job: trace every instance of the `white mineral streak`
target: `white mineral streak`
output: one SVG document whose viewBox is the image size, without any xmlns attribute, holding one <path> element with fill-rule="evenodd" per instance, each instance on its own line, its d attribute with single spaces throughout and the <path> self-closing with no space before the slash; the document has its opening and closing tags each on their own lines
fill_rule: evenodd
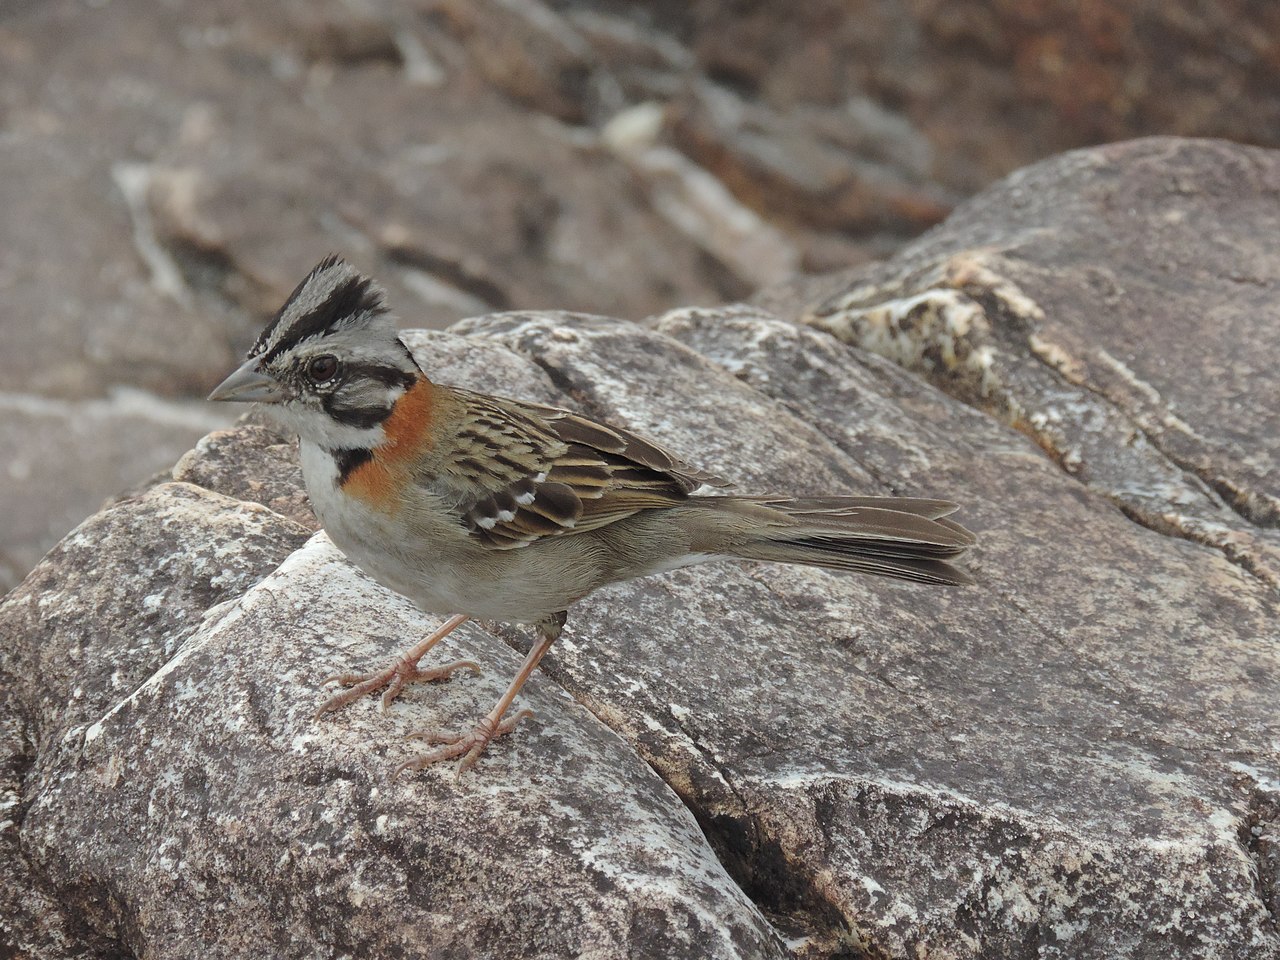
<svg viewBox="0 0 1280 960">
<path fill-rule="evenodd" d="M 150 271 L 153 288 L 183 306 L 192 306 L 191 293 L 180 269 L 157 237 L 149 206 L 148 194 L 156 168 L 151 164 L 119 162 L 112 166 L 112 176 L 123 196 L 132 221 L 134 245 L 139 255 Z"/>
<path fill-rule="evenodd" d="M 440 87 L 446 80 L 445 72 L 438 62 L 427 50 L 412 30 L 406 28 L 394 31 L 393 39 L 397 50 L 401 57 L 405 81 L 410 85 L 429 88 Z"/>
<path fill-rule="evenodd" d="M 800 261 L 799 250 L 785 235 L 739 201 L 718 178 L 673 148 L 656 143 L 664 120 L 660 105 L 644 102 L 620 112 L 604 126 L 600 139 L 647 184 L 652 205 L 662 216 L 740 276 L 756 284 L 778 282 L 796 274 Z"/>
<path fill-rule="evenodd" d="M 1185 420 L 1173 413 L 1173 403 L 1165 398 L 1154 386 L 1139 377 L 1122 361 L 1101 347 L 1097 347 L 1093 353 L 1116 373 L 1152 407 L 1159 411 L 1160 425 L 1175 429 L 1202 443 L 1208 443 L 1207 439 L 1188 424 Z"/>
</svg>

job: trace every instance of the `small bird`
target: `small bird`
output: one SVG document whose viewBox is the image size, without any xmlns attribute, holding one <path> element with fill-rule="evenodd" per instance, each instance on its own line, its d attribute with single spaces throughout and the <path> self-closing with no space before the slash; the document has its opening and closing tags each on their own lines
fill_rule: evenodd
<svg viewBox="0 0 1280 960">
<path fill-rule="evenodd" d="M 432 613 L 451 616 L 443 625 L 382 670 L 328 678 L 346 689 L 321 704 L 317 717 L 380 689 L 384 708 L 410 683 L 449 678 L 457 669 L 479 670 L 468 660 L 423 669 L 419 661 L 444 637 L 470 618 L 534 625 L 539 637 L 501 699 L 469 731 L 414 734 L 436 748 L 397 767 L 396 774 L 459 756 L 459 774 L 473 764 L 493 738 L 509 733 L 530 711 L 508 712 L 521 687 L 562 631 L 569 606 L 600 587 L 701 562 L 729 558 L 802 564 L 934 584 L 969 584 L 970 576 L 950 562 L 976 541 L 971 532 L 946 517 L 957 508 L 948 501 L 897 497 L 811 497 L 708 495 L 704 489 L 729 485 L 632 432 L 550 406 L 487 395 L 430 381 L 400 338 L 380 287 L 343 260 L 330 255 L 299 284 L 250 349 L 245 362 L 211 393 L 209 400 L 260 402 L 300 438 L 301 467 L 312 506 L 332 541 L 366 574 Z"/>
</svg>

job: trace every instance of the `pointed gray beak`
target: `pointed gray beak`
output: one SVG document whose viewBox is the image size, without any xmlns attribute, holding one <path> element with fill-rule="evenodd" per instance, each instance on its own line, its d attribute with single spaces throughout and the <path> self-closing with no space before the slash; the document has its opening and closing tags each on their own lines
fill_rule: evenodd
<svg viewBox="0 0 1280 960">
<path fill-rule="evenodd" d="M 276 403 L 288 398 L 288 392 L 279 382 L 257 369 L 258 358 L 250 358 L 212 391 L 207 400 L 213 401 L 255 402 Z"/>
</svg>

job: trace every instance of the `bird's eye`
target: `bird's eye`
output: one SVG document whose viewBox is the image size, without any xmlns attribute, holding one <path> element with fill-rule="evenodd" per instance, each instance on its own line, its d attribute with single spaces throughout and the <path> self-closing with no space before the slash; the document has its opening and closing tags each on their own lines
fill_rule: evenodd
<svg viewBox="0 0 1280 960">
<path fill-rule="evenodd" d="M 338 371 L 339 363 L 336 357 L 329 355 L 324 355 L 313 358 L 308 362 L 306 370 L 308 378 L 314 383 L 319 384 L 324 383 L 334 378 Z"/>
</svg>

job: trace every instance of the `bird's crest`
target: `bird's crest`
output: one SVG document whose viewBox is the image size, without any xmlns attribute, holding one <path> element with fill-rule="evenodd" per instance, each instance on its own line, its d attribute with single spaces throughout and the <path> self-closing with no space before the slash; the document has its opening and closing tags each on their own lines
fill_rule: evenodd
<svg viewBox="0 0 1280 960">
<path fill-rule="evenodd" d="M 382 288 L 336 255 L 330 255 L 320 262 L 293 291 L 250 350 L 249 357 L 259 357 L 268 363 L 277 355 L 308 339 L 323 337 L 358 324 L 391 323 Z"/>
</svg>

